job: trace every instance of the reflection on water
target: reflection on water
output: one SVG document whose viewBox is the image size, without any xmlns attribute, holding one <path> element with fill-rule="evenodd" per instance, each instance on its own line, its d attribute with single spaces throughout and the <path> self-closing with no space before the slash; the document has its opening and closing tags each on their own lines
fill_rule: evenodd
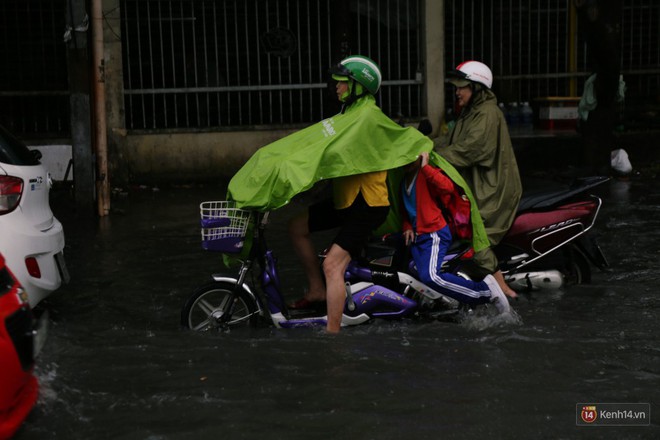
<svg viewBox="0 0 660 440">
<path fill-rule="evenodd" d="M 584 402 L 656 402 L 660 400 L 660 332 L 658 286 L 660 227 L 660 191 L 654 182 L 614 182 L 603 190 L 604 204 L 597 226 L 600 241 L 613 269 L 608 273 L 595 272 L 592 285 L 522 296 L 513 305 L 522 322 L 500 326 L 477 315 L 459 325 L 445 322 L 379 321 L 330 336 L 317 329 L 278 330 L 270 327 L 236 330 L 226 334 L 198 334 L 179 329 L 179 310 L 188 293 L 219 269 L 219 256 L 201 251 L 197 226 L 198 203 L 224 193 L 222 189 L 195 189 L 137 193 L 116 202 L 119 213 L 94 226 L 59 212 L 67 232 L 67 257 L 73 281 L 48 300 L 51 317 L 50 334 L 36 367 L 41 386 L 39 403 L 16 438 L 201 439 L 321 439 L 345 437 L 375 439 L 504 438 L 658 438 L 658 422 L 649 427 L 576 428 L 575 404 Z M 272 243 L 278 251 L 287 294 L 295 298 L 300 292 L 298 266 L 287 248 L 284 224 L 293 207 L 277 212 L 271 230 Z"/>
</svg>

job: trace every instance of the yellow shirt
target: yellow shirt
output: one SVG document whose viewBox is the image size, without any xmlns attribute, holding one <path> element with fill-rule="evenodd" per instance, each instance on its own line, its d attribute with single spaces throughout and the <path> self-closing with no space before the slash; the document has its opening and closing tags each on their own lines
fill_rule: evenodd
<svg viewBox="0 0 660 440">
<path fill-rule="evenodd" d="M 368 205 L 374 207 L 389 206 L 388 191 L 386 181 L 387 175 L 387 171 L 378 171 L 369 173 L 341 177 L 333 179 L 333 197 L 335 209 L 341 209 L 348 208 L 354 201 L 357 196 L 360 192 Z"/>
</svg>

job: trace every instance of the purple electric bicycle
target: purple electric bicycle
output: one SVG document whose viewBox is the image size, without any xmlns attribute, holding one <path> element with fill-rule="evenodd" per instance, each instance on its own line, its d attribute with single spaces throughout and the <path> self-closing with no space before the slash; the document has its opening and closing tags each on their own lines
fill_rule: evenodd
<svg viewBox="0 0 660 440">
<path fill-rule="evenodd" d="M 186 301 L 181 312 L 181 325 L 196 331 L 223 330 L 238 326 L 257 326 L 261 322 L 270 322 L 278 328 L 326 326 L 325 310 L 288 310 L 281 291 L 276 258 L 267 244 L 265 233 L 270 213 L 239 209 L 231 201 L 211 201 L 200 204 L 203 249 L 228 254 L 240 254 L 245 250 L 246 257 L 241 259 L 237 274 L 233 276 L 213 274 L 211 282 L 198 288 Z M 458 302 L 430 288 L 415 278 L 415 271 L 397 246 L 382 241 L 368 245 L 364 259 L 351 261 L 346 271 L 346 302 L 341 326 L 357 325 L 376 319 L 395 319 L 421 317 L 440 319 L 455 316 L 459 310 Z M 445 259 L 446 269 L 460 274 L 460 266 L 472 249 L 464 245 L 457 250 L 449 253 Z M 247 274 L 256 271 L 259 286 L 249 286 Z"/>
</svg>

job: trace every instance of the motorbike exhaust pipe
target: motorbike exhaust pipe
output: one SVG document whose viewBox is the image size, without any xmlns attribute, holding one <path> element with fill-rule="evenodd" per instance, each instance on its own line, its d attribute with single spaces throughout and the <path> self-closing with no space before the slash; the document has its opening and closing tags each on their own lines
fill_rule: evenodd
<svg viewBox="0 0 660 440">
<path fill-rule="evenodd" d="M 564 278 L 560 271 L 556 270 L 546 270 L 548 271 L 525 272 L 517 273 L 509 276 L 505 276 L 506 281 L 512 289 L 520 291 L 527 291 L 549 289 L 558 289 L 562 287 L 564 283 Z"/>
</svg>

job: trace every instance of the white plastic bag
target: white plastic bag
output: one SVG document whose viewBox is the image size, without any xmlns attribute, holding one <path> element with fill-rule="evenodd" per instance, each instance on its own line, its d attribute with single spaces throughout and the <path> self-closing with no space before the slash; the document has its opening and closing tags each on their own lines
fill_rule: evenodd
<svg viewBox="0 0 660 440">
<path fill-rule="evenodd" d="M 611 152 L 611 168 L 617 172 L 624 175 L 629 174 L 632 170 L 632 166 L 629 159 L 627 152 L 623 149 L 616 149 Z"/>
</svg>

